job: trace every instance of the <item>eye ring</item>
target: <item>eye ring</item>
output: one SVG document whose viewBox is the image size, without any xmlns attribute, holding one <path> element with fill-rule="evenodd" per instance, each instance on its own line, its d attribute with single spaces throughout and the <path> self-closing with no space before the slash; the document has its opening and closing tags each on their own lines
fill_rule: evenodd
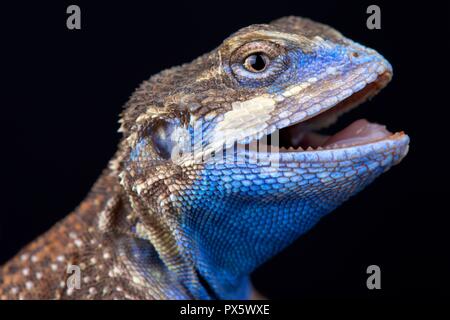
<svg viewBox="0 0 450 320">
<path fill-rule="evenodd" d="M 254 88 L 263 86 L 267 86 L 274 82 L 290 65 L 288 55 L 284 47 L 276 43 L 266 40 L 255 40 L 242 45 L 231 54 L 229 63 L 231 74 L 241 85 Z"/>
</svg>

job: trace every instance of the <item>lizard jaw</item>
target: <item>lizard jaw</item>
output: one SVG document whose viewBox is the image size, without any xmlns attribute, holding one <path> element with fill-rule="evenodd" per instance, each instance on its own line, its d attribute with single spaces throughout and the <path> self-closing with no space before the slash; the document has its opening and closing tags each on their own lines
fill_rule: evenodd
<svg viewBox="0 0 450 320">
<path fill-rule="evenodd" d="M 285 152 L 302 152 L 306 150 L 310 151 L 328 149 L 333 149 L 349 147 L 366 144 L 385 139 L 395 135 L 387 130 L 385 126 L 369 122 L 364 119 L 359 119 L 340 131 L 332 135 L 327 135 L 318 133 L 319 130 L 330 127 L 337 122 L 338 118 L 361 104 L 362 102 L 375 95 L 384 84 L 390 78 L 389 74 L 383 73 L 373 82 L 368 84 L 361 90 L 355 93 L 328 109 L 312 116 L 305 120 L 294 123 L 275 132 L 279 137 L 278 141 L 271 144 L 272 151 Z M 266 136 L 262 143 L 268 140 Z M 396 133 L 397 136 L 404 133 Z"/>
<path fill-rule="evenodd" d="M 409 138 L 404 132 L 390 132 L 382 125 L 371 123 L 364 119 L 357 120 L 342 130 L 332 135 L 322 135 L 316 131 L 333 125 L 341 115 L 348 112 L 358 106 L 364 101 L 372 97 L 391 80 L 391 69 L 379 73 L 375 80 L 366 84 L 363 88 L 344 99 L 318 112 L 264 136 L 247 144 L 238 144 L 238 151 L 257 150 L 260 157 L 263 153 L 271 153 L 280 154 L 281 159 L 299 158 L 298 153 L 320 154 L 326 152 L 337 151 L 337 153 L 370 151 L 375 146 L 384 146 L 388 145 L 392 148 L 398 148 L 400 159 L 405 156 L 408 148 Z M 278 141 L 273 143 L 273 135 Z M 271 157 L 266 154 L 262 155 Z"/>
</svg>

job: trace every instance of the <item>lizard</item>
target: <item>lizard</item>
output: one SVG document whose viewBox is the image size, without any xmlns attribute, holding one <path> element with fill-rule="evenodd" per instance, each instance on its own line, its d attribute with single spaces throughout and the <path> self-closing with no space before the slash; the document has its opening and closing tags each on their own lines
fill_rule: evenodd
<svg viewBox="0 0 450 320">
<path fill-rule="evenodd" d="M 122 134 L 117 151 L 83 202 L 70 214 L 22 250 L 0 269 L 0 299 L 248 299 L 252 297 L 252 287 L 249 276 L 254 269 L 275 255 L 311 228 L 324 216 L 369 184 L 382 173 L 401 161 L 408 151 L 410 138 L 403 132 L 391 133 L 385 126 L 362 119 L 331 135 L 323 134 L 322 128 L 332 129 L 339 117 L 378 93 L 392 78 L 392 66 L 381 54 L 347 38 L 333 28 L 306 18 L 291 16 L 277 19 L 267 24 L 254 24 L 239 30 L 227 38 L 215 49 L 188 63 L 162 71 L 141 84 L 130 97 L 121 114 L 119 130 Z M 69 285 L 69 266 L 79 267 L 79 286 Z"/>
</svg>

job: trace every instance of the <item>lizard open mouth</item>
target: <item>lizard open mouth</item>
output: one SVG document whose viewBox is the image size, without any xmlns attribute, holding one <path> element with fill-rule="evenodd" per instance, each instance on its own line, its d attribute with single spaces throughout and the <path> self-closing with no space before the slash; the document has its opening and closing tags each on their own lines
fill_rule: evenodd
<svg viewBox="0 0 450 320">
<path fill-rule="evenodd" d="M 373 96 L 385 85 L 388 74 L 381 74 L 377 80 L 367 85 L 361 90 L 353 94 L 335 105 L 320 113 L 314 115 L 307 119 L 283 128 L 276 132 L 264 137 L 258 141 L 260 147 L 266 145 L 270 152 L 294 152 L 313 151 L 327 149 L 337 149 L 363 145 L 390 138 L 400 137 L 405 134 L 403 132 L 393 133 L 387 130 L 385 126 L 380 124 L 372 123 L 364 119 L 360 119 L 355 121 L 343 129 L 331 135 L 319 133 L 320 130 L 327 128 L 336 123 L 339 117 Z"/>
</svg>

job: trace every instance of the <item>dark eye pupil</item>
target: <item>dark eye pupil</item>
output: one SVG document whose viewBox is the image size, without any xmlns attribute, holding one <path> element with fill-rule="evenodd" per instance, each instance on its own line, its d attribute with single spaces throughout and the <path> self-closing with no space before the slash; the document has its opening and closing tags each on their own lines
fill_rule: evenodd
<svg viewBox="0 0 450 320">
<path fill-rule="evenodd" d="M 246 68 L 250 71 L 257 72 L 259 72 L 265 69 L 266 65 L 266 61 L 265 56 L 261 53 L 257 53 L 251 55 L 246 58 L 245 64 Z"/>
</svg>

